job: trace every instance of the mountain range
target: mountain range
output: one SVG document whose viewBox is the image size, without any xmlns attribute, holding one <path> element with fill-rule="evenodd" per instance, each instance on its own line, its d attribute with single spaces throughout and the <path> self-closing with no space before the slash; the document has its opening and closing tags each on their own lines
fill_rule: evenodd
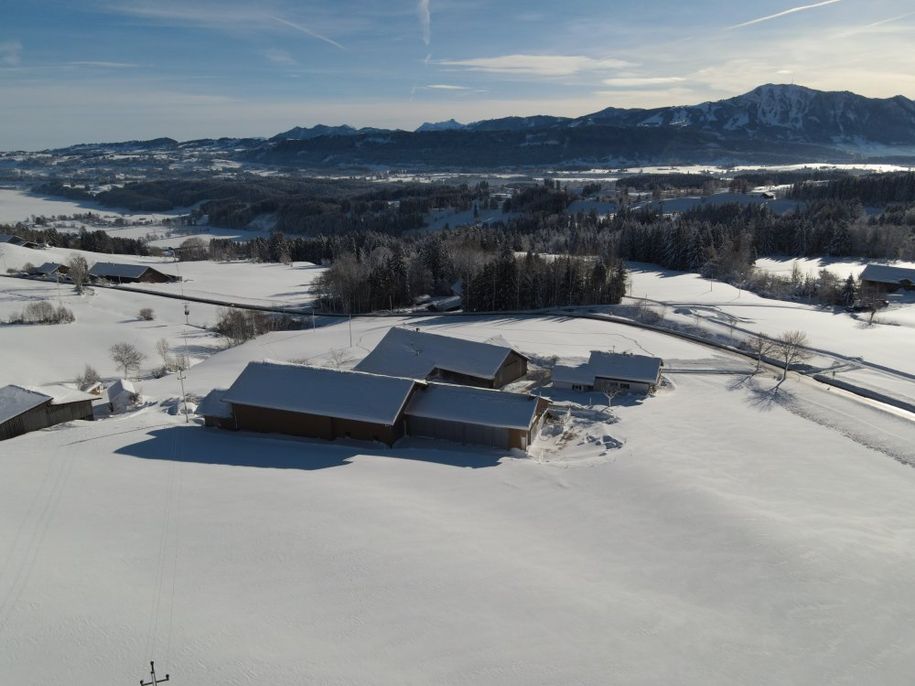
<svg viewBox="0 0 915 686">
<path fill-rule="evenodd" d="M 823 92 L 799 86 L 768 84 L 736 97 L 697 105 L 639 109 L 609 108 L 577 118 L 545 116 L 511 117 L 462 124 L 454 120 L 424 124 L 414 131 L 320 125 L 308 128 L 296 127 L 267 139 L 209 139 L 181 143 L 167 138 L 132 145 L 154 148 L 192 149 L 225 147 L 233 158 L 251 163 L 309 168 L 348 167 L 431 167 L 481 169 L 552 165 L 599 165 L 783 163 L 915 159 L 915 102 L 902 96 L 885 99 L 868 98 L 849 92 Z M 74 146 L 71 150 L 99 146 Z"/>
</svg>

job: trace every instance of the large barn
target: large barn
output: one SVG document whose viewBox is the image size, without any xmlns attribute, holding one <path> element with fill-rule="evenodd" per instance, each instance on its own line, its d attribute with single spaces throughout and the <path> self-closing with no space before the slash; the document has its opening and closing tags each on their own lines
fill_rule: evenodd
<svg viewBox="0 0 915 686">
<path fill-rule="evenodd" d="M 487 388 L 499 388 L 526 375 L 528 361 L 526 357 L 506 344 L 483 343 L 403 328 L 392 328 L 371 352 L 356 367 L 358 371 L 428 380 L 439 380 L 452 383 Z"/>
<path fill-rule="evenodd" d="M 96 398 L 91 395 L 62 388 L 29 389 L 13 385 L 0 388 L 0 441 L 69 421 L 93 419 L 92 401 Z"/>
<path fill-rule="evenodd" d="M 251 362 L 228 390 L 215 389 L 203 399 L 197 410 L 206 426 L 325 439 L 350 438 L 392 444 L 404 435 L 418 436 L 505 449 L 517 448 L 525 451 L 534 439 L 548 404 L 545 399 L 527 395 L 351 371 L 343 371 L 273 362 Z"/>
<path fill-rule="evenodd" d="M 460 443 L 481 445 L 504 449 L 527 450 L 539 429 L 540 422 L 548 406 L 548 401 L 543 398 L 529 395 L 435 383 L 431 383 L 414 394 L 405 412 L 408 435 L 428 437 Z"/>
<path fill-rule="evenodd" d="M 659 384 L 663 362 L 660 358 L 623 353 L 592 351 L 588 362 L 577 366 L 558 365 L 554 367 L 552 378 L 554 387 L 579 391 L 598 391 L 605 392 L 626 391 L 646 393 L 654 392 Z"/>
<path fill-rule="evenodd" d="M 150 266 L 146 265 L 99 262 L 90 267 L 89 275 L 92 279 L 117 283 L 166 283 L 179 281 L 179 277 L 162 272 Z"/>
<path fill-rule="evenodd" d="M 251 362 L 222 397 L 221 402 L 231 407 L 234 429 L 285 434 L 325 439 L 346 438 L 393 443 L 403 435 L 403 412 L 416 384 L 413 380 L 369 374 L 271 362 Z"/>
</svg>

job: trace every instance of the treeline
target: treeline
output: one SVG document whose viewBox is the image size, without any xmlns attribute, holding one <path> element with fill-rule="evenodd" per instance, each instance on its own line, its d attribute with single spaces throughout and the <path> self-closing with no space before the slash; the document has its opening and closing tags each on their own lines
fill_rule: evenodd
<svg viewBox="0 0 915 686">
<path fill-rule="evenodd" d="M 282 232 L 313 235 L 351 232 L 360 230 L 399 233 L 422 227 L 430 209 L 443 207 L 465 210 L 489 199 L 488 185 L 484 182 L 475 186 L 409 183 L 376 183 L 354 179 L 269 178 L 241 176 L 229 179 L 187 180 L 177 179 L 130 183 L 91 195 L 88 188 L 52 181 L 36 188 L 36 192 L 82 200 L 91 200 L 107 207 L 147 212 L 159 212 L 190 208 L 187 221 L 193 225 L 206 219 L 210 225 L 231 228 L 246 228 L 262 216 L 269 216 L 276 229 Z"/>
<path fill-rule="evenodd" d="M 853 201 L 869 206 L 883 206 L 902 203 L 915 203 L 915 173 L 904 172 L 900 173 L 872 174 L 860 176 L 848 176 L 831 180 L 825 183 L 802 182 L 794 184 L 788 197 L 804 200 L 822 200 Z"/>
<path fill-rule="evenodd" d="M 616 183 L 617 188 L 626 188 L 637 191 L 643 192 L 661 190 L 676 190 L 712 188 L 719 186 L 719 180 L 710 175 L 697 173 L 670 173 L 664 174 L 660 173 L 646 174 L 648 173 L 622 177 Z"/>
</svg>

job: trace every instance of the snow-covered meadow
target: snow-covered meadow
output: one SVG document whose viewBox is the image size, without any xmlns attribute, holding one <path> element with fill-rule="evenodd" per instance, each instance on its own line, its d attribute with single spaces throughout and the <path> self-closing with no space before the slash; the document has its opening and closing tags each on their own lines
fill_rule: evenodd
<svg viewBox="0 0 915 686">
<path fill-rule="evenodd" d="M 631 684 L 908 683 L 915 666 L 915 647 L 907 639 L 915 611 L 908 589 L 915 583 L 915 469 L 915 424 L 903 413 L 891 413 L 792 375 L 775 393 L 771 375 L 749 378 L 750 361 L 660 333 L 559 314 L 534 317 L 414 317 L 325 321 L 316 329 L 270 333 L 231 349 L 198 326 L 213 321 L 215 307 L 192 303 L 190 328 L 184 325 L 182 301 L 105 288 L 80 298 L 63 286 L 62 300 L 78 315 L 74 325 L 0 327 L 0 384 L 65 381 L 92 361 L 106 377 L 115 373 L 106 351 L 115 338 L 150 347 L 160 336 L 195 350 L 185 386 L 194 397 L 230 383 L 248 361 L 269 359 L 351 367 L 395 324 L 478 340 L 501 336 L 543 366 L 581 359 L 596 348 L 663 356 L 669 383 L 650 399 L 582 397 L 565 434 L 544 436 L 529 457 L 409 438 L 391 449 L 358 443 L 309 441 L 205 429 L 167 412 L 179 392 L 175 376 L 142 380 L 145 407 L 126 415 L 56 427 L 0 443 L 0 671 L 12 683 L 45 684 L 59 679 L 64 666 L 73 684 L 123 682 L 146 676 L 150 658 L 176 683 L 287 684 Z M 853 320 L 790 304 L 782 306 L 691 275 L 658 272 L 647 267 L 633 271 L 633 295 L 667 301 L 665 316 L 720 329 L 711 319 L 733 312 L 749 330 L 804 328 L 818 346 L 858 346 L 865 357 L 911 371 L 911 330 L 900 327 L 857 328 Z M 278 302 L 301 302 L 310 270 L 273 265 L 181 263 L 186 288 L 232 299 L 244 291 Z M 0 282 L 0 320 L 33 297 L 57 298 L 56 284 L 3 278 Z M 143 305 L 155 307 L 157 320 L 142 323 L 134 314 Z M 21 259 L 24 249 L 5 246 L 5 260 Z"/>
</svg>

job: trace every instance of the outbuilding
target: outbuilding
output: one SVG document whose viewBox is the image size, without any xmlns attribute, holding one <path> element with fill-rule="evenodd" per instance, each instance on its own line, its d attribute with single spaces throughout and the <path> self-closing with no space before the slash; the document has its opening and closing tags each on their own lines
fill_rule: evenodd
<svg viewBox="0 0 915 686">
<path fill-rule="evenodd" d="M 8 385 L 0 389 L 0 441 L 69 421 L 78 420 L 93 420 L 92 402 L 95 398 L 90 395 L 61 387 L 52 387 L 32 389 L 14 385 Z"/>
<path fill-rule="evenodd" d="M 417 384 L 414 380 L 352 371 L 344 371 L 273 362 L 251 362 L 222 397 L 221 402 L 230 406 L 232 418 L 231 423 L 234 429 L 327 439 L 348 438 L 392 444 L 403 435 L 403 411 Z"/>
<path fill-rule="evenodd" d="M 554 387 L 579 391 L 597 391 L 606 392 L 629 391 L 643 393 L 653 393 L 659 384 L 663 362 L 660 358 L 623 353 L 592 351 L 588 362 L 577 366 L 556 365 L 553 370 L 552 379 Z"/>
<path fill-rule="evenodd" d="M 411 329 L 396 327 L 390 329 L 373 350 L 356 366 L 357 370 L 371 373 L 439 381 L 486 388 L 499 388 L 526 375 L 528 358 L 512 348 L 504 341 L 489 343 L 478 342 Z"/>
<path fill-rule="evenodd" d="M 162 272 L 148 265 L 99 262 L 93 265 L 88 272 L 91 279 L 116 283 L 167 283 L 179 281 L 179 277 Z"/>
<path fill-rule="evenodd" d="M 863 291 L 869 290 L 874 294 L 894 293 L 901 290 L 906 291 L 915 290 L 915 269 L 876 264 L 868 264 L 860 275 L 860 280 Z"/>
<path fill-rule="evenodd" d="M 498 448 L 527 450 L 535 437 L 548 406 L 548 401 L 536 396 L 445 384 L 431 383 L 414 394 L 405 412 L 407 431 L 409 435 Z"/>
</svg>

